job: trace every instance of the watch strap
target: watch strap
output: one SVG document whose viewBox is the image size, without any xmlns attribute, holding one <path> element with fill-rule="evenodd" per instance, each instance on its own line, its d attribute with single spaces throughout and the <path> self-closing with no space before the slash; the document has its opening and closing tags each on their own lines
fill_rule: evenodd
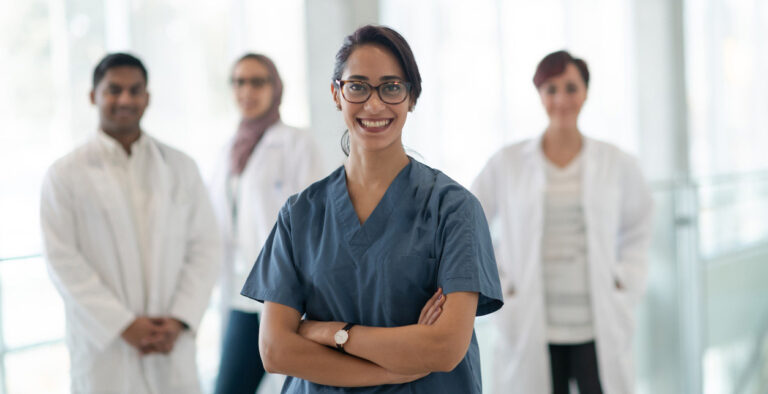
<svg viewBox="0 0 768 394">
<path fill-rule="evenodd" d="M 346 332 L 349 333 L 349 330 L 356 324 L 354 323 L 348 323 L 341 329 Z M 337 349 L 343 353 L 347 353 L 346 352 L 343 347 L 343 344 L 339 344 L 337 343 L 336 345 Z"/>
</svg>

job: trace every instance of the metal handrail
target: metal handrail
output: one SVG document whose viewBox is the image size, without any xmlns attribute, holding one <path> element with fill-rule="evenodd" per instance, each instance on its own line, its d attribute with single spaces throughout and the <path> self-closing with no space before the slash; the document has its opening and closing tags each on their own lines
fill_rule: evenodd
<svg viewBox="0 0 768 394">
<path fill-rule="evenodd" d="M 768 182 L 768 170 L 759 170 L 755 171 L 722 174 L 684 179 L 653 180 L 648 183 L 652 191 L 664 191 L 677 189 L 683 187 L 692 187 L 699 188 L 704 187 L 719 186 L 725 184 L 730 184 L 746 182 Z"/>
<path fill-rule="evenodd" d="M 35 254 L 17 256 L 5 257 L 7 258 L 0 257 L 0 263 L 20 260 L 24 260 L 43 257 L 42 256 L 42 254 L 39 253 Z"/>
<path fill-rule="evenodd" d="M 752 348 L 752 353 L 749 359 L 749 363 L 736 382 L 734 394 L 746 393 L 753 376 L 761 370 L 760 368 L 766 364 L 768 356 L 765 350 L 768 346 L 768 314 L 766 314 L 760 333 L 756 336 L 755 344 Z"/>
</svg>

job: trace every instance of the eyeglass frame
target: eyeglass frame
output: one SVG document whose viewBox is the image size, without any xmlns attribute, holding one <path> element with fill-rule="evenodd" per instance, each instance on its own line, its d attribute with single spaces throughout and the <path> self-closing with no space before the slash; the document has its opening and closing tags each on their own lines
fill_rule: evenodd
<svg viewBox="0 0 768 394">
<path fill-rule="evenodd" d="M 234 89 L 242 89 L 247 85 L 254 89 L 262 89 L 268 85 L 272 84 L 273 80 L 269 77 L 263 78 L 259 77 L 247 78 L 237 78 L 233 77 L 229 80 L 231 84 Z M 241 86 L 239 83 L 241 80 L 243 83 Z M 260 83 L 256 83 L 257 80 Z"/>
<path fill-rule="evenodd" d="M 374 86 L 365 81 L 357 80 L 334 80 L 335 84 L 339 87 L 340 92 L 343 98 L 348 102 L 354 104 L 362 104 L 368 101 L 373 94 L 374 89 L 376 91 L 380 100 L 381 101 L 386 104 L 395 105 L 403 103 L 409 96 L 411 92 L 411 88 L 412 84 L 410 82 L 397 80 L 392 80 L 383 82 L 376 86 Z M 357 102 L 355 101 L 351 101 L 344 96 L 343 85 L 350 82 L 366 84 L 370 89 L 368 96 L 362 101 Z M 382 97 L 380 87 L 386 84 L 391 84 L 389 83 L 403 84 L 406 89 L 406 94 L 402 100 L 394 103 L 385 101 Z"/>
</svg>

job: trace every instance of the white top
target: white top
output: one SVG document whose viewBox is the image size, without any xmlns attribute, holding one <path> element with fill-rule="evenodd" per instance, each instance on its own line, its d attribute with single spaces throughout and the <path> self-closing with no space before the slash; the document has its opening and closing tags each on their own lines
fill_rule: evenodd
<svg viewBox="0 0 768 394">
<path fill-rule="evenodd" d="M 222 291 L 225 307 L 248 313 L 260 312 L 262 304 L 239 294 L 264 244 L 276 222 L 279 211 L 290 196 L 302 190 L 325 175 L 319 154 L 310 133 L 278 122 L 266 130 L 264 135 L 254 149 L 242 173 L 238 177 L 229 173 L 229 155 L 233 141 L 229 142 L 221 152 L 211 184 L 211 191 L 225 246 L 225 268 L 222 280 Z"/>
<path fill-rule="evenodd" d="M 582 204 L 582 159 L 580 154 L 564 168 L 559 168 L 547 160 L 545 166 L 546 182 L 541 256 L 543 271 L 547 327 L 547 336 L 550 343 L 563 344 L 583 343 L 594 339 L 593 320 L 588 277 L 586 229 Z"/>
<path fill-rule="evenodd" d="M 546 187 L 545 160 L 542 150 L 542 138 L 538 137 L 504 147 L 494 154 L 472 184 L 472 189 L 482 204 L 494 236 L 494 247 L 502 288 L 506 291 L 504 307 L 493 315 L 495 329 L 500 334 L 494 350 L 492 391 L 496 393 L 548 393 L 552 392 L 549 362 L 544 282 L 541 256 Z M 635 159 L 613 145 L 584 136 L 582 148 L 582 206 L 588 242 L 589 283 L 598 367 L 604 393 L 632 394 L 636 391 L 632 353 L 634 318 L 633 309 L 642 299 L 647 277 L 647 251 L 651 236 L 653 212 L 653 199 Z M 614 285 L 617 281 L 622 285 L 620 290 Z"/>
<path fill-rule="evenodd" d="M 96 137 L 101 147 L 104 160 L 107 165 L 105 169 L 118 184 L 128 203 L 132 228 L 135 235 L 136 245 L 141 261 L 136 263 L 142 274 L 144 281 L 141 283 L 144 309 L 147 305 L 148 293 L 149 273 L 151 272 L 149 251 L 150 247 L 150 231 L 147 214 L 151 197 L 150 190 L 149 172 L 152 167 L 150 161 L 152 157 L 147 139 L 142 133 L 139 138 L 131 144 L 131 155 L 129 156 L 121 144 L 103 131 L 99 130 Z"/>
</svg>

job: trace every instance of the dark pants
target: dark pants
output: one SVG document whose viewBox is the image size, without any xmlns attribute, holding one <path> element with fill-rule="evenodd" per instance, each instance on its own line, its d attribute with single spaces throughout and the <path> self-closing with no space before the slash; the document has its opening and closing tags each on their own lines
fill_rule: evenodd
<svg viewBox="0 0 768 394">
<path fill-rule="evenodd" d="M 576 381 L 580 394 L 601 394 L 602 392 L 598 370 L 596 351 L 594 340 L 583 344 L 565 345 L 560 345 L 550 344 L 549 347 L 552 377 L 553 394 L 569 394 L 569 384 L 571 379 Z"/>
<path fill-rule="evenodd" d="M 265 373 L 258 347 L 259 317 L 258 313 L 248 313 L 232 310 L 229 315 L 229 319 L 223 341 L 221 359 L 215 390 L 215 394 L 254 394 Z"/>
</svg>

